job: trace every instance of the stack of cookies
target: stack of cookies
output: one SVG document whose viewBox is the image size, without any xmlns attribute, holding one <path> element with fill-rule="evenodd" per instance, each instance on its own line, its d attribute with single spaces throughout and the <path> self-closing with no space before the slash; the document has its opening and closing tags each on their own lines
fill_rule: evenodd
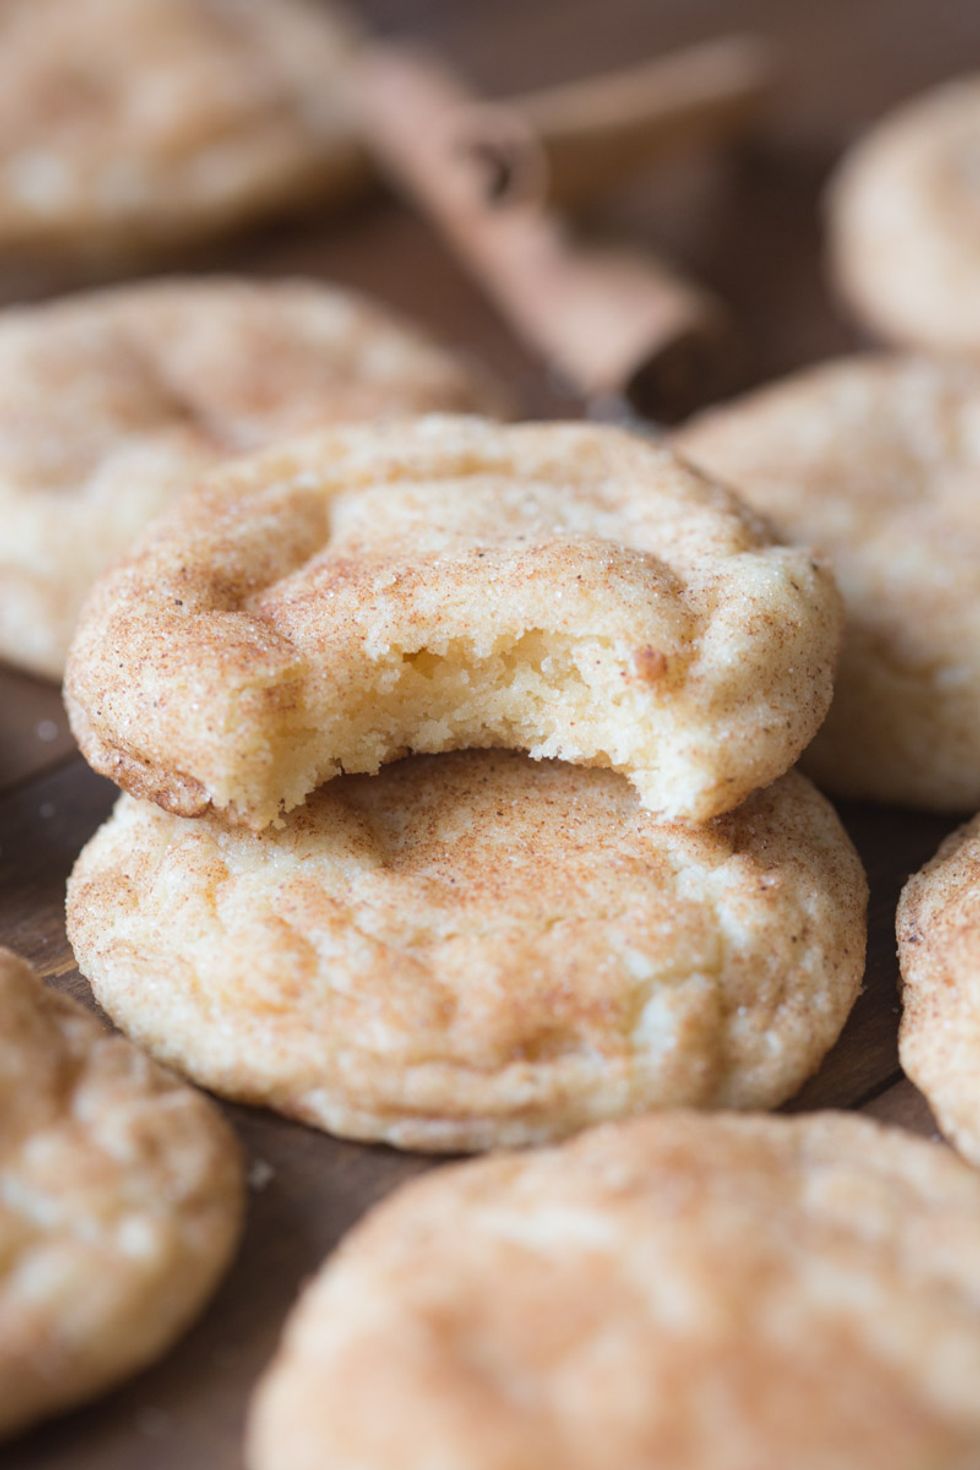
<svg viewBox="0 0 980 1470">
<path fill-rule="evenodd" d="M 67 917 L 77 960 L 105 1010 L 152 1054 L 224 1096 L 269 1106 L 343 1135 L 438 1151 L 545 1142 L 591 1123 L 667 1105 L 773 1107 L 795 1092 L 837 1037 L 860 986 L 864 956 L 865 878 L 832 809 L 800 775 L 784 774 L 817 731 L 830 700 L 841 615 L 831 575 L 804 550 L 783 546 L 731 496 L 661 449 L 616 430 L 567 424 L 507 426 L 486 419 L 437 416 L 320 432 L 215 470 L 97 584 L 82 615 L 64 686 L 72 724 L 86 758 L 128 792 L 75 866 Z"/>
</svg>

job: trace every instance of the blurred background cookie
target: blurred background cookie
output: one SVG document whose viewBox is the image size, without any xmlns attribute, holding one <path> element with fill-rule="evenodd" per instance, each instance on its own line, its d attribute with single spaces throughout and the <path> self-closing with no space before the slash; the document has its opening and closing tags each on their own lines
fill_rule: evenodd
<svg viewBox="0 0 980 1470">
<path fill-rule="evenodd" d="M 786 770 L 815 733 L 829 705 L 841 618 L 832 575 L 802 550 L 774 545 L 768 531 L 729 494 L 644 440 L 611 428 L 570 424 L 505 426 L 485 420 L 431 416 L 414 422 L 314 435 L 215 473 L 156 527 L 137 555 L 101 580 L 88 605 L 69 662 L 65 693 L 75 734 L 89 763 L 128 790 L 186 816 L 213 808 L 258 830 L 340 772 L 369 773 L 403 754 L 497 745 L 618 770 L 630 776 L 646 807 L 666 818 L 701 821 L 727 810 Z"/>
<path fill-rule="evenodd" d="M 286 209 L 304 208 L 347 194 L 365 169 L 349 118 L 344 86 L 353 42 L 349 27 L 324 6 L 301 0 L 4 0 L 0 17 L 0 257 L 65 259 L 91 266 L 142 256 L 225 232 Z"/>
<path fill-rule="evenodd" d="M 900 1055 L 904 1070 L 926 1095 L 943 1131 L 966 1157 L 980 1167 L 980 817 L 975 819 L 945 840 L 935 858 L 905 885 L 899 906 L 897 926 L 902 982 L 903 1011 L 900 1038 Z"/>
<path fill-rule="evenodd" d="M 845 157 L 830 187 L 828 210 L 832 266 L 835 282 L 858 317 L 872 332 L 898 343 L 935 350 L 955 350 L 980 355 L 980 208 L 978 204 L 978 157 L 980 153 L 980 74 L 950 82 L 906 104 L 877 124 Z"/>
<path fill-rule="evenodd" d="M 108 1389 L 163 1353 L 196 1316 L 228 1264 L 239 1234 L 243 1197 L 242 1165 L 235 1137 L 211 1104 L 105 1028 L 82 1006 L 42 984 L 22 960 L 0 949 L 0 1437 Z"/>
<path fill-rule="evenodd" d="M 498 396 L 478 374 L 385 309 L 354 293 L 298 280 L 267 282 L 211 277 L 175 279 L 93 293 L 0 314 L 0 658 L 52 677 L 60 677 L 78 612 L 92 581 L 203 469 L 230 455 L 256 449 L 285 435 L 327 424 L 435 409 L 492 408 Z"/>
<path fill-rule="evenodd" d="M 396 1193 L 361 1224 L 303 1295 L 252 1407 L 249 1470 L 318 1470 L 327 1465 L 379 1470 L 465 1465 L 471 1470 L 664 1466 L 705 1470 L 867 1470 L 871 1465 L 967 1467 L 980 1456 L 980 1328 L 980 1180 L 947 1150 L 852 1115 L 738 1118 L 677 1113 L 598 1129 L 559 1149 L 446 1168 Z"/>
<path fill-rule="evenodd" d="M 904 357 L 855 357 L 810 369 L 696 418 L 674 438 L 676 449 L 707 472 L 737 489 L 787 537 L 818 547 L 831 558 L 846 605 L 846 631 L 830 715 L 804 758 L 807 770 L 827 789 L 841 795 L 938 810 L 964 811 L 980 806 L 980 392 L 980 371 L 965 364 Z"/>
<path fill-rule="evenodd" d="M 207 818 L 190 822 L 126 797 L 80 857 L 70 884 L 67 924 L 77 959 L 103 1007 L 130 1036 L 204 1085 L 238 1100 L 266 1104 L 334 1132 L 421 1150 L 472 1149 L 546 1141 L 603 1119 L 660 1106 L 773 1107 L 797 1090 L 836 1039 L 858 992 L 864 967 L 866 883 L 860 863 L 830 805 L 803 778 L 791 773 L 727 817 L 698 829 L 658 826 L 621 776 L 498 752 L 469 752 L 403 761 L 372 777 L 346 777 L 327 785 L 280 827 L 257 835 Z"/>
</svg>

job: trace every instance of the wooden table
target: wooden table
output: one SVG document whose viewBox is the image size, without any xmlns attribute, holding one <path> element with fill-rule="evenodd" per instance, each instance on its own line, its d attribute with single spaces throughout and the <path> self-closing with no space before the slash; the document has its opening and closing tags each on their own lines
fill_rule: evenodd
<svg viewBox="0 0 980 1470">
<path fill-rule="evenodd" d="M 433 39 L 487 93 L 516 92 L 738 28 L 757 28 L 783 44 L 785 82 L 780 106 L 766 137 L 726 164 L 672 170 L 616 204 L 618 220 L 676 253 L 729 300 L 740 316 L 751 350 L 749 376 L 756 381 L 859 341 L 828 297 L 820 273 L 819 191 L 829 166 L 847 138 L 895 100 L 980 61 L 980 9 L 974 0 L 825 0 L 821 5 L 765 0 L 372 0 L 360 8 L 378 27 Z M 229 1108 L 254 1164 L 246 1238 L 235 1266 L 204 1318 L 164 1361 L 109 1397 L 0 1451 L 4 1470 L 228 1470 L 240 1465 L 241 1426 L 248 1390 L 271 1353 L 296 1289 L 367 1206 L 432 1161 L 340 1142 L 260 1112 Z M 77 852 L 110 810 L 115 792 L 86 768 L 72 746 L 57 690 L 18 674 L 0 672 L 0 941 L 22 951 L 46 974 L 84 997 L 63 930 L 63 885 Z M 345 216 L 276 228 L 195 265 L 276 273 L 303 271 L 367 288 L 476 352 L 507 376 L 528 413 L 575 409 L 520 350 L 424 227 L 379 196 Z M 838 1046 L 792 1107 L 856 1107 L 926 1134 L 934 1129 L 927 1107 L 898 1071 L 894 905 L 903 879 L 930 855 L 953 821 L 852 806 L 842 814 L 868 866 L 872 889 L 870 954 L 865 991 Z"/>
</svg>

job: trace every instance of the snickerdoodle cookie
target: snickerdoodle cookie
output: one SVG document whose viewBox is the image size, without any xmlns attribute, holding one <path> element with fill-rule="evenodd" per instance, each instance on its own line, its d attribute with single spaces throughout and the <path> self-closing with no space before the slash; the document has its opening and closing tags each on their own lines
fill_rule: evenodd
<svg viewBox="0 0 980 1470">
<path fill-rule="evenodd" d="M 901 898 L 897 923 L 904 1006 L 900 1038 L 901 1065 L 927 1097 L 945 1134 L 965 1156 L 980 1167 L 980 816 L 949 837 L 933 860 L 907 883 Z"/>
<path fill-rule="evenodd" d="M 262 447 L 285 435 L 341 421 L 429 410 L 487 407 L 492 390 L 472 371 L 381 308 L 356 295 L 312 282 L 205 278 L 177 279 L 84 295 L 0 313 L 0 657 L 59 678 L 78 611 L 91 582 L 196 475 L 222 457 Z"/>
<path fill-rule="evenodd" d="M 980 418 L 980 371 L 963 364 L 902 357 L 856 357 L 811 369 L 696 418 L 674 441 L 680 453 L 737 489 L 787 536 L 814 545 L 831 557 L 845 602 L 846 630 L 831 714 L 805 757 L 806 767 L 825 787 L 842 795 L 935 809 L 968 810 L 980 806 Z"/>
<path fill-rule="evenodd" d="M 345 95 L 353 41 L 349 26 L 313 0 L 4 0 L 0 17 L 0 254 L 28 258 L 54 256 L 98 266 L 110 258 L 155 252 L 345 193 L 365 172 Z"/>
<path fill-rule="evenodd" d="M 189 821 L 126 797 L 80 857 L 69 886 L 68 927 L 79 964 L 114 1021 L 156 1055 L 219 1093 L 275 1108 L 341 1134 L 427 1150 L 474 1149 L 551 1140 L 594 1121 L 664 1105 L 775 1106 L 795 1091 L 836 1039 L 859 989 L 864 963 L 866 886 L 861 865 L 831 807 L 804 778 L 791 773 L 728 815 L 700 828 L 658 826 L 621 776 L 503 752 L 468 752 L 406 760 L 372 777 L 345 777 L 326 786 L 278 827 L 257 835 L 210 817 Z"/>
<path fill-rule="evenodd" d="M 873 331 L 891 341 L 932 350 L 980 353 L 980 74 L 949 83 L 917 98 L 883 120 L 847 154 L 833 182 L 829 197 L 829 220 L 833 269 L 838 285 L 857 314 Z"/>
<path fill-rule="evenodd" d="M 619 770 L 630 777 L 648 808 L 667 818 L 701 821 L 728 810 L 787 769 L 814 734 L 829 704 L 841 619 L 832 575 L 801 549 L 782 547 L 733 496 L 643 440 L 610 428 L 571 424 L 504 426 L 484 420 L 435 416 L 411 422 L 322 433 L 224 468 L 199 485 L 91 595 L 74 644 L 66 686 L 73 727 L 89 762 L 130 791 L 187 816 L 214 808 L 259 830 L 341 771 L 370 773 L 405 753 L 497 745 Z"/>
<path fill-rule="evenodd" d="M 466 1465 L 467 1470 L 787 1470 L 973 1470 L 980 1458 L 980 1179 L 944 1148 L 848 1113 L 784 1117 L 699 1115 L 680 1112 L 599 1128 L 560 1148 L 448 1167 L 400 1190 L 360 1224 L 304 1294 L 253 1403 L 247 1447 L 250 1470 L 384 1470 Z"/>
<path fill-rule="evenodd" d="M 89 1398 L 141 1368 L 168 1348 L 202 1307 L 226 1266 L 237 1239 L 242 1209 L 242 1170 L 236 1141 L 210 1102 L 174 1079 L 122 1038 L 111 1036 L 89 1011 L 41 983 L 26 964 L 7 950 L 0 950 L 0 1437 Z"/>
</svg>

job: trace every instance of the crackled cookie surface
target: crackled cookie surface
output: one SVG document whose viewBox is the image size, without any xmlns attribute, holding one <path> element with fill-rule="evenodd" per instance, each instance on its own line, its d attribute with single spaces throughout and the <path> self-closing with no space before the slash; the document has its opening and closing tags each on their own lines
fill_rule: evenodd
<svg viewBox="0 0 980 1470">
<path fill-rule="evenodd" d="M 176 279 L 94 293 L 0 314 L 0 657 L 59 678 L 80 605 L 93 580 L 194 477 L 215 461 L 321 425 L 435 409 L 486 407 L 491 390 L 480 377 L 387 312 L 353 293 L 298 280 L 263 283 L 238 278 Z"/>
<path fill-rule="evenodd" d="M 540 1142 L 602 1119 L 665 1105 L 775 1106 L 796 1090 L 837 1037 L 860 986 L 864 960 L 866 883 L 859 861 L 830 806 L 804 778 L 791 774 L 706 828 L 659 827 L 621 776 L 500 752 L 467 752 L 401 761 L 374 777 L 345 777 L 326 786 L 280 828 L 256 835 L 209 818 L 188 821 L 126 796 L 80 858 L 69 887 L 69 930 L 79 963 L 113 1020 L 154 1053 L 216 1091 L 276 1108 L 338 1133 L 424 1149 L 471 1149 Z"/>
<path fill-rule="evenodd" d="M 368 773 L 406 753 L 501 745 L 628 773 L 647 807 L 671 818 L 707 820 L 782 773 L 812 737 L 829 703 L 839 630 L 838 597 L 829 572 L 803 551 L 779 546 L 739 503 L 661 450 L 614 429 L 569 424 L 507 427 L 481 420 L 435 416 L 415 422 L 321 434 L 227 468 L 197 487 L 128 560 L 99 582 L 80 625 L 66 685 L 73 726 L 89 761 L 125 788 L 187 816 L 215 808 L 258 829 L 339 772 Z"/>
<path fill-rule="evenodd" d="M 7 950 L 0 950 L 0 1436 L 86 1400 L 146 1365 L 171 1345 L 206 1301 L 228 1261 L 238 1235 L 242 1206 L 242 1171 L 236 1141 L 210 1102 L 163 1071 L 124 1039 L 110 1035 L 91 1013 L 42 984 L 26 964 Z"/>
<path fill-rule="evenodd" d="M 903 1013 L 900 1037 L 900 1054 L 903 1068 L 928 1098 L 944 1133 L 969 1160 L 980 1167 L 980 818 L 976 818 L 947 839 L 933 860 L 907 882 L 899 905 L 897 927 L 902 978 Z"/>
<path fill-rule="evenodd" d="M 856 357 L 808 371 L 698 417 L 674 439 L 679 452 L 738 490 L 788 537 L 815 546 L 830 556 L 845 603 L 846 629 L 831 713 L 805 757 L 806 767 L 823 786 L 842 795 L 958 812 L 980 806 L 980 383 L 980 371 L 967 365 L 905 357 Z"/>
<path fill-rule="evenodd" d="M 980 1456 L 980 1180 L 947 1150 L 853 1115 L 815 1114 L 795 1118 L 708 1116 L 681 1112 L 599 1128 L 558 1149 L 445 1168 L 399 1191 L 360 1224 L 304 1294 L 253 1404 L 248 1445 L 250 1470 L 382 1470 L 465 1464 L 469 1470 L 607 1470 L 765 1470 L 972 1469 Z"/>
<path fill-rule="evenodd" d="M 840 289 L 861 319 L 875 332 L 889 340 L 930 350 L 980 352 L 980 74 L 953 81 L 916 99 L 886 117 L 847 154 L 833 182 L 829 199 L 829 221 L 833 271 Z"/>
<path fill-rule="evenodd" d="M 349 190 L 363 171 L 344 94 L 352 38 L 326 7 L 301 0 L 4 0 L 0 17 L 0 252 L 29 258 L 47 254 L 100 264 L 108 257 L 156 251 L 196 237 L 211 235 L 283 209 L 309 205 Z"/>
</svg>

